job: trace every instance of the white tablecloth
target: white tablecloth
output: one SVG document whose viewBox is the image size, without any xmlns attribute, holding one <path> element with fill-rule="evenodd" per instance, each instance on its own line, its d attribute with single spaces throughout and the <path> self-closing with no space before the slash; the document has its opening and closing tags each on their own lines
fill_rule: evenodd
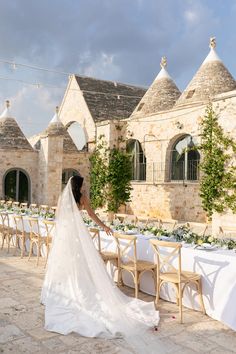
<svg viewBox="0 0 236 354">
<path fill-rule="evenodd" d="M 236 253 L 232 250 L 222 250 L 222 249 L 211 251 L 200 250 L 185 244 L 182 248 L 182 269 L 196 272 L 202 275 L 203 298 L 207 314 L 211 317 L 224 323 L 236 331 Z M 154 253 L 149 242 L 150 237 L 139 235 L 137 242 L 137 255 L 139 259 L 145 260 L 154 261 Z M 199 300 L 195 288 L 187 286 L 184 292 L 183 303 L 187 308 L 200 309 L 199 304 Z M 154 283 L 150 272 L 146 272 L 141 279 L 140 289 L 144 292 L 155 296 Z M 116 251 L 116 244 L 112 237 L 108 236 L 103 232 L 101 232 L 101 239 L 103 250 Z M 175 293 L 174 288 L 170 285 L 163 285 L 161 293 L 161 298 L 171 301 L 175 301 Z M 134 286 L 132 276 L 124 272 L 123 280 L 126 285 Z"/>
<path fill-rule="evenodd" d="M 43 218 L 38 218 L 39 224 L 39 230 L 40 234 L 42 237 L 46 236 L 46 228 L 44 223 L 43 222 Z M 30 227 L 28 219 L 27 221 L 28 216 L 23 216 L 23 220 L 24 230 L 26 232 L 30 232 Z M 9 219 L 9 226 L 13 228 L 13 229 L 15 228 L 14 215 L 15 214 L 8 213 Z M 46 255 L 46 245 L 42 245 L 41 250 L 41 254 L 44 258 Z M 29 250 L 29 240 L 26 240 L 26 248 L 28 252 Z M 36 247 L 33 248 L 33 253 L 36 254 L 37 252 Z M 19 223 L 19 227 L 21 230 L 21 223 Z M 13 236 L 13 238 L 13 243 L 15 240 Z M 2 221 L 0 217 L 0 223 Z M 35 231 L 37 232 L 36 228 Z M 22 247 L 22 245 L 19 246 Z"/>
</svg>

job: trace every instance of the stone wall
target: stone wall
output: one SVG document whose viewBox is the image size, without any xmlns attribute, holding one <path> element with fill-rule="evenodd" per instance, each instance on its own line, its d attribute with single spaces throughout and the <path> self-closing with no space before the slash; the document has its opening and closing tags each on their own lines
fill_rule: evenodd
<svg viewBox="0 0 236 354">
<path fill-rule="evenodd" d="M 131 202 L 127 204 L 125 212 L 137 215 L 143 215 L 151 217 L 167 219 L 173 219 L 189 221 L 206 222 L 205 214 L 202 209 L 199 194 L 199 185 L 196 183 L 189 183 L 184 185 L 180 183 L 166 183 L 153 185 L 153 184 L 138 182 L 132 182 Z"/>
<path fill-rule="evenodd" d="M 79 172 L 82 177 L 84 177 L 84 190 L 85 190 L 87 194 L 89 194 L 90 180 L 89 172 L 90 170 L 90 164 L 89 159 L 90 153 L 86 152 L 80 152 L 75 154 L 69 153 L 64 153 L 63 158 L 63 170 L 68 169 L 74 169 Z"/>
<path fill-rule="evenodd" d="M 17 168 L 21 169 L 27 173 L 30 179 L 31 187 L 30 185 L 31 195 L 31 202 L 37 202 L 39 188 L 38 177 L 38 151 L 16 150 L 12 150 L 9 149 L 5 150 L 0 150 L 0 196 L 4 198 L 4 189 L 3 180 L 5 175 L 8 170 Z"/>
</svg>

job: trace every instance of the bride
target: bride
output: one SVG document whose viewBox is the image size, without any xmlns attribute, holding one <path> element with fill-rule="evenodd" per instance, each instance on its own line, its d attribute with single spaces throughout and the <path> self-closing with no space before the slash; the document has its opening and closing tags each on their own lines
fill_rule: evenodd
<svg viewBox="0 0 236 354">
<path fill-rule="evenodd" d="M 70 179 L 59 200 L 56 219 L 55 233 L 53 239 L 52 247 L 49 257 L 47 269 L 41 296 L 41 301 L 45 306 L 45 330 L 57 332 L 65 335 L 74 332 L 87 337 L 97 337 L 110 338 L 123 337 L 137 353 L 166 353 L 158 339 L 154 327 L 159 323 L 159 314 L 154 307 L 154 303 L 147 303 L 137 299 L 129 298 L 120 291 L 108 274 L 104 264 L 93 243 L 92 239 L 80 213 L 80 209 L 85 208 L 92 219 L 108 233 L 112 231 L 100 221 L 91 208 L 88 200 L 81 192 L 83 177 L 75 176 Z"/>
</svg>

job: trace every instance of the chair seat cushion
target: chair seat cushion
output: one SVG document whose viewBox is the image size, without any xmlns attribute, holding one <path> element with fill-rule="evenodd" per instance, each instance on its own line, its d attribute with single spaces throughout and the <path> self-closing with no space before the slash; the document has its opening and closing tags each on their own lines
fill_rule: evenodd
<svg viewBox="0 0 236 354">
<path fill-rule="evenodd" d="M 181 282 L 183 283 L 188 282 L 191 280 L 199 280 L 201 277 L 202 276 L 198 274 L 193 272 L 186 271 L 182 271 L 181 274 Z M 160 273 L 160 279 L 164 281 L 175 283 L 178 283 L 179 281 L 178 274 L 173 272 L 166 272 L 164 273 Z"/>
<path fill-rule="evenodd" d="M 145 270 L 151 270 L 156 268 L 156 265 L 154 263 L 147 261 L 142 260 L 138 260 L 137 263 L 137 269 L 140 273 L 141 272 Z M 130 261 L 123 263 L 121 263 L 121 267 L 122 269 L 133 270 L 135 269 L 134 262 Z"/>
</svg>

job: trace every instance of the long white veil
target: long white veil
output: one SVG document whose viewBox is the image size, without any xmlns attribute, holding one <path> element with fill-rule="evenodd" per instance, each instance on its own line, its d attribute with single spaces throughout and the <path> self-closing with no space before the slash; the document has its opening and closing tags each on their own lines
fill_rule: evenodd
<svg viewBox="0 0 236 354">
<path fill-rule="evenodd" d="M 45 306 L 45 329 L 65 334 L 76 332 L 83 336 L 111 338 L 122 336 L 134 348 L 137 353 L 166 353 L 155 333 L 150 328 L 159 323 L 159 312 L 155 311 L 154 304 L 127 297 L 118 289 L 108 274 L 104 264 L 95 247 L 82 218 L 73 196 L 70 181 L 69 181 L 59 200 L 56 218 L 56 225 L 44 283 L 41 296 L 41 301 Z"/>
</svg>

